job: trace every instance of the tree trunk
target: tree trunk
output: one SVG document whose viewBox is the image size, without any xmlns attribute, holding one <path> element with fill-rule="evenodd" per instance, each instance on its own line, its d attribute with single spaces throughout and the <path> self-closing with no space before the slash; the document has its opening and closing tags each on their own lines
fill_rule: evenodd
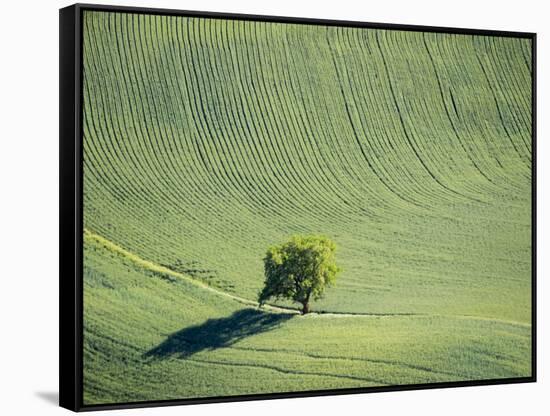
<svg viewBox="0 0 550 416">
<path fill-rule="evenodd" d="M 310 312 L 310 305 L 309 303 L 311 295 L 311 288 L 307 293 L 307 295 L 305 299 L 303 300 L 302 305 L 303 303 L 302 315 L 304 315 Z"/>
</svg>

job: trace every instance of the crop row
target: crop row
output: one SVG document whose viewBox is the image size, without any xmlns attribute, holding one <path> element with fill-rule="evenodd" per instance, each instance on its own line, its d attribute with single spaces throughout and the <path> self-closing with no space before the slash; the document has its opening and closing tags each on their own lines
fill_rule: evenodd
<svg viewBox="0 0 550 416">
<path fill-rule="evenodd" d="M 261 282 L 261 257 L 267 246 L 297 232 L 327 233 L 337 241 L 346 275 L 341 284 L 342 297 L 377 284 L 387 288 L 406 276 L 417 280 L 426 275 L 457 281 L 473 278 L 520 280 L 528 274 L 531 143 L 530 51 L 528 41 L 517 39 L 164 16 L 86 12 L 84 32 L 84 193 L 85 226 L 147 259 L 169 266 L 181 262 L 190 270 L 214 271 L 210 283 L 253 298 Z M 516 235 L 516 242 L 510 247 L 509 238 Z M 352 302 L 361 303 L 359 294 Z"/>
</svg>

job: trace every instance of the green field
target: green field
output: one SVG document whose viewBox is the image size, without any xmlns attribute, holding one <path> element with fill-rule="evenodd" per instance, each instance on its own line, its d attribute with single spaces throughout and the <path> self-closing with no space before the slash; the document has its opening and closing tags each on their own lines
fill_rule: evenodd
<svg viewBox="0 0 550 416">
<path fill-rule="evenodd" d="M 531 40 L 517 38 L 444 34 L 85 11 L 83 32 L 84 228 L 84 404 L 91 404 L 531 376 Z M 312 304 L 314 314 L 299 316 L 296 305 L 282 302 L 257 310 L 255 302 L 264 282 L 262 259 L 268 247 L 298 233 L 325 234 L 338 245 L 337 259 L 344 271 L 323 300 Z"/>
</svg>

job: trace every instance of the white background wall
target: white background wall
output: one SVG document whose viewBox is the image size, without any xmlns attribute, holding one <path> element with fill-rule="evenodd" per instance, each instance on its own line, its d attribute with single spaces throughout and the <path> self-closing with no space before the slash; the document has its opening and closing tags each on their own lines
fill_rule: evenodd
<svg viewBox="0 0 550 416">
<path fill-rule="evenodd" d="M 56 406 L 58 375 L 58 35 L 58 8 L 71 4 L 67 1 L 7 1 L 2 3 L 0 30 L 0 330 L 0 415 L 46 415 L 68 413 Z M 345 0 L 323 1 L 280 0 L 265 2 L 251 0 L 123 1 L 111 0 L 117 4 L 155 7 L 397 23 L 538 32 L 538 214 L 539 383 L 529 384 L 370 394 L 345 396 L 118 411 L 111 414 L 168 415 L 287 415 L 383 414 L 388 415 L 545 415 L 550 405 L 550 363 L 545 354 L 549 347 L 548 322 L 549 308 L 541 298 L 549 289 L 545 278 L 550 270 L 549 251 L 549 210 L 550 154 L 546 139 L 548 128 L 544 114 L 548 112 L 550 57 L 550 27 L 544 1 L 464 0 L 444 1 L 404 0 L 381 0 L 361 1 Z"/>
</svg>

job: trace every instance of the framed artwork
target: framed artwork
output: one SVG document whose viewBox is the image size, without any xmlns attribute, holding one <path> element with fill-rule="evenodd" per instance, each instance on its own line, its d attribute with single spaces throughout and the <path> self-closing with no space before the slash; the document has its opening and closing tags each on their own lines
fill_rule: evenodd
<svg viewBox="0 0 550 416">
<path fill-rule="evenodd" d="M 526 382 L 536 380 L 535 179 L 535 33 L 526 33 L 74 4 L 60 13 L 60 405 L 73 410 L 86 410 Z"/>
</svg>

